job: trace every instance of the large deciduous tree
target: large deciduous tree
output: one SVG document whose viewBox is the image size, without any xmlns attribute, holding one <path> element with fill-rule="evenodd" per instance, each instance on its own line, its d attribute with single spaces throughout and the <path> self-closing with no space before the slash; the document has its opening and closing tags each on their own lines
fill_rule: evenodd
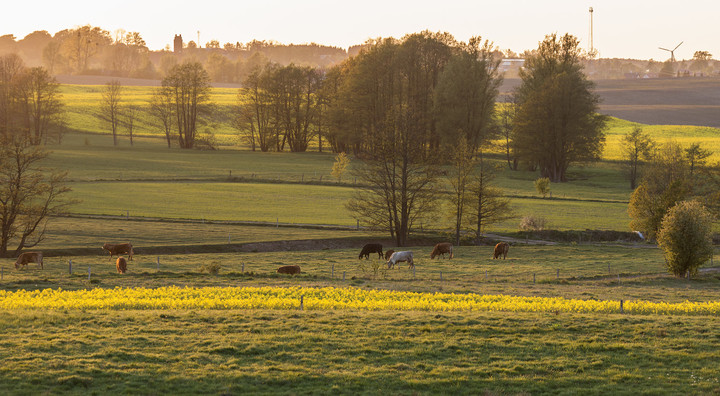
<svg viewBox="0 0 720 396">
<path fill-rule="evenodd" d="M 523 81 L 514 94 L 518 105 L 514 126 L 514 141 L 518 156 L 524 160 L 538 165 L 542 176 L 550 178 L 554 182 L 567 181 L 566 172 L 571 163 L 596 160 L 600 157 L 604 141 L 603 131 L 605 124 L 605 117 L 597 113 L 599 99 L 598 95 L 592 92 L 593 84 L 583 73 L 578 42 L 574 36 L 567 34 L 561 37 L 553 34 L 547 36 L 535 53 L 526 59 L 525 68 L 519 73 Z"/>
<path fill-rule="evenodd" d="M 37 145 L 53 137 L 59 141 L 62 135 L 64 124 L 64 109 L 57 81 L 42 67 L 26 68 L 18 56 L 13 54 L 0 57 L 0 138 L 8 139 L 21 138 L 27 143 Z"/>
<path fill-rule="evenodd" d="M 351 66 L 338 91 L 340 105 L 337 109 L 348 117 L 346 122 L 338 126 L 353 131 L 362 163 L 354 172 L 361 186 L 347 205 L 356 218 L 389 231 L 398 246 L 405 246 L 412 226 L 423 217 L 432 215 L 439 196 L 434 186 L 440 168 L 428 148 L 440 139 L 430 139 L 432 129 L 431 114 L 432 90 L 434 86 L 429 79 L 434 75 L 430 72 L 445 52 L 438 37 L 424 33 L 407 37 L 402 41 L 387 39 L 374 43 L 350 62 Z"/>
<path fill-rule="evenodd" d="M 51 215 L 62 212 L 72 201 L 65 197 L 70 190 L 65 184 L 65 174 L 49 172 L 40 166 L 48 154 L 41 146 L 34 146 L 21 136 L 14 138 L 0 138 L 0 257 L 15 256 L 23 249 L 35 246 L 44 238 L 45 228 Z M 16 245 L 15 250 L 11 249 L 11 244 Z"/>
<path fill-rule="evenodd" d="M 631 218 L 630 226 L 632 230 L 640 231 L 646 235 L 648 239 L 654 240 L 661 225 L 662 219 L 670 208 L 691 196 L 693 187 L 690 182 L 688 166 L 683 149 L 678 143 L 668 142 L 661 146 L 647 167 L 639 185 L 631 195 L 628 209 L 628 213 Z"/>
<path fill-rule="evenodd" d="M 177 136 L 180 148 L 189 149 L 193 148 L 195 144 L 198 130 L 198 126 L 202 116 L 209 112 L 210 77 L 199 62 L 189 62 L 172 67 L 162 82 L 163 89 L 167 91 L 173 106 L 178 135 Z"/>
<path fill-rule="evenodd" d="M 25 137 L 31 144 L 38 145 L 47 140 L 52 136 L 60 140 L 64 126 L 64 108 L 59 91 L 59 84 L 43 67 L 34 67 L 26 70 L 20 77 L 17 92 L 17 102 L 19 106 L 20 127 Z"/>
<path fill-rule="evenodd" d="M 436 118 L 438 134 L 444 139 L 446 144 L 453 144 L 458 141 L 458 134 L 462 134 L 471 151 L 474 152 L 489 141 L 496 133 L 494 122 L 495 103 L 503 77 L 498 73 L 499 59 L 494 59 L 492 53 L 492 43 L 487 41 L 483 43 L 480 37 L 472 37 L 468 44 L 460 48 L 457 54 L 451 57 L 439 76 L 439 80 L 434 92 Z"/>
</svg>

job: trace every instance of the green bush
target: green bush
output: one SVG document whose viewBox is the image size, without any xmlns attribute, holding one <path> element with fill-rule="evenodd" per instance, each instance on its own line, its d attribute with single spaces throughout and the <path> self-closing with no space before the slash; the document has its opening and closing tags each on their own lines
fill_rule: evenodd
<svg viewBox="0 0 720 396">
<path fill-rule="evenodd" d="M 712 234 L 712 214 L 697 201 L 683 201 L 671 208 L 663 218 L 660 230 L 657 237 L 658 246 L 663 250 L 668 271 L 679 277 L 686 274 L 695 275 L 702 264 L 710 259 L 713 255 Z"/>
<path fill-rule="evenodd" d="M 218 262 L 214 261 L 210 263 L 204 263 L 200 268 L 200 272 L 206 272 L 213 275 L 217 275 L 220 272 L 221 266 Z"/>
<path fill-rule="evenodd" d="M 542 178 L 538 178 L 536 181 L 535 179 L 534 185 L 538 193 L 540 194 L 545 198 L 550 191 L 550 179 L 546 177 Z"/>
</svg>

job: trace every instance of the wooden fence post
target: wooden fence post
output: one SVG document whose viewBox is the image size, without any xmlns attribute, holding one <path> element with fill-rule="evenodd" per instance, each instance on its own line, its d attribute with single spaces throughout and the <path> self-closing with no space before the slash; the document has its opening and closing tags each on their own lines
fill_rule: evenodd
<svg viewBox="0 0 720 396">
<path fill-rule="evenodd" d="M 92 267 L 88 266 L 88 280 L 90 280 L 91 276 L 91 268 Z"/>
<path fill-rule="evenodd" d="M 556 276 L 556 280 L 559 280 L 559 271 L 561 270 L 557 269 Z"/>
<path fill-rule="evenodd" d="M 537 283 L 536 282 L 536 275 L 537 274 L 533 273 L 533 284 Z"/>
<path fill-rule="evenodd" d="M 343 271 L 343 276 L 342 280 L 345 281 L 346 277 L 346 273 L 347 272 Z"/>
<path fill-rule="evenodd" d="M 620 313 L 624 313 L 623 301 L 621 298 L 620 303 Z"/>
<path fill-rule="evenodd" d="M 160 256 L 157 256 L 157 270 L 159 270 L 160 266 Z"/>
<path fill-rule="evenodd" d="M 332 264 L 331 269 L 331 279 L 334 279 L 334 264 Z"/>
<path fill-rule="evenodd" d="M 440 271 L 440 281 L 442 281 L 443 280 L 442 271 Z"/>
<path fill-rule="evenodd" d="M 72 261 L 70 258 L 69 263 L 69 274 L 72 275 Z"/>
<path fill-rule="evenodd" d="M 243 261 L 241 268 L 241 273 L 244 273 L 244 263 Z"/>
<path fill-rule="evenodd" d="M 300 310 L 302 311 L 304 308 L 304 295 L 301 295 L 300 300 Z"/>
</svg>

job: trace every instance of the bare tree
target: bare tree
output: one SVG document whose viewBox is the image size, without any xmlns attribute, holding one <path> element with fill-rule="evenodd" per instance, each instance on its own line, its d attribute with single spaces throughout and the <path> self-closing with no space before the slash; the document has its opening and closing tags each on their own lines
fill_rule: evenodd
<svg viewBox="0 0 720 396">
<path fill-rule="evenodd" d="M 452 188 L 450 200 L 453 206 L 453 211 L 455 226 L 455 244 L 459 245 L 461 232 L 463 228 L 467 214 L 466 208 L 471 205 L 469 190 L 469 186 L 475 162 L 473 148 L 468 145 L 467 139 L 464 134 L 459 134 L 458 142 L 450 151 L 451 165 L 448 177 Z"/>
<path fill-rule="evenodd" d="M 134 142 L 133 141 L 133 135 L 138 112 L 137 108 L 131 105 L 130 106 L 126 106 L 123 110 L 121 115 L 123 124 L 128 133 L 130 141 L 130 145 L 133 146 Z"/>
<path fill-rule="evenodd" d="M 354 172 L 360 185 L 347 205 L 354 217 L 389 231 L 398 246 L 406 246 L 413 225 L 421 219 L 435 215 L 435 208 L 441 194 L 436 187 L 436 181 L 440 170 L 437 159 L 427 151 L 427 132 L 425 98 L 430 97 L 429 86 L 415 79 L 416 71 L 424 66 L 415 61 L 423 56 L 424 46 L 415 46 L 415 39 L 401 44 L 392 40 L 384 40 L 352 60 L 352 71 L 340 90 L 345 114 L 354 114 L 354 119 L 344 127 L 361 129 L 360 134 L 367 136 L 367 149 L 361 152 L 362 163 Z"/>
<path fill-rule="evenodd" d="M 112 80 L 105 84 L 102 94 L 102 100 L 100 108 L 99 118 L 108 126 L 112 133 L 114 145 L 117 146 L 118 142 L 117 135 L 120 123 L 121 115 L 121 101 L 124 88 L 118 80 Z"/>
<path fill-rule="evenodd" d="M 470 211 L 470 220 L 475 226 L 476 242 L 480 242 L 483 230 L 489 225 L 497 223 L 515 217 L 510 205 L 509 199 L 505 198 L 500 190 L 491 183 L 496 175 L 495 169 L 488 161 L 483 160 L 482 152 L 477 160 L 477 168 L 471 181 L 469 188 L 475 202 Z"/>
<path fill-rule="evenodd" d="M 43 239 L 47 223 L 51 215 L 61 212 L 74 201 L 65 198 L 70 189 L 65 184 L 66 173 L 50 172 L 40 167 L 40 163 L 47 157 L 48 153 L 40 146 L 29 145 L 27 140 L 20 138 L 0 139 L 0 257 L 7 257 L 11 243 L 17 245 L 12 255 L 17 255 L 22 249 L 35 246 Z"/>
<path fill-rule="evenodd" d="M 154 92 L 150 100 L 149 107 L 150 113 L 163 129 L 165 133 L 168 148 L 171 148 L 172 133 L 175 117 L 171 91 L 165 88 L 157 88 Z"/>
<path fill-rule="evenodd" d="M 190 149 L 194 147 L 199 123 L 202 116 L 209 111 L 210 77 L 201 64 L 196 62 L 190 62 L 174 66 L 162 81 L 163 88 L 168 90 L 174 110 L 175 120 L 178 133 L 178 141 L 181 148 Z"/>
<path fill-rule="evenodd" d="M 635 127 L 632 132 L 626 135 L 622 141 L 623 147 L 622 147 L 627 163 L 627 170 L 630 183 L 630 188 L 634 190 L 637 186 L 639 175 L 640 166 L 646 161 L 651 160 L 656 144 L 653 140 L 647 133 L 643 133 L 641 127 Z"/>
<path fill-rule="evenodd" d="M 64 127 L 64 122 L 63 118 L 64 108 L 59 91 L 59 84 L 43 67 L 34 67 L 24 71 L 20 77 L 17 91 L 17 98 L 19 109 L 20 126 L 29 142 L 36 145 L 48 140 L 52 131 L 59 140 Z"/>
<path fill-rule="evenodd" d="M 9 138 L 12 133 L 16 130 L 17 124 L 17 100 L 16 89 L 19 78 L 25 68 L 23 60 L 15 53 L 11 54 L 0 56 L 0 138 Z"/>
<path fill-rule="evenodd" d="M 244 88 L 240 89 L 238 93 L 238 117 L 237 122 L 238 128 L 247 131 L 246 135 L 253 151 L 258 148 L 263 152 L 269 151 L 274 145 L 275 140 L 277 125 L 272 113 L 270 95 L 267 91 L 269 75 L 275 66 L 265 65 L 266 66 L 256 66 L 243 82 Z"/>
</svg>

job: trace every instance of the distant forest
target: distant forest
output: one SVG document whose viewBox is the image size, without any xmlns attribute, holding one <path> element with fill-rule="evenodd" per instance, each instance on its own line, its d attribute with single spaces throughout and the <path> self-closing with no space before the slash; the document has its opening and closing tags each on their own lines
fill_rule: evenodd
<svg viewBox="0 0 720 396">
<path fill-rule="evenodd" d="M 316 44 L 286 44 L 256 40 L 246 43 L 220 43 L 216 40 L 212 40 L 199 47 L 195 41 L 181 41 L 176 37 L 175 45 L 158 51 L 149 50 L 140 33 L 120 30 L 112 32 L 88 25 L 60 31 L 52 35 L 46 31 L 36 31 L 19 40 L 12 34 L 0 36 L 0 55 L 11 53 L 18 54 L 28 67 L 43 66 L 53 75 L 94 75 L 151 79 L 161 79 L 174 65 L 190 60 L 202 63 L 215 83 L 242 83 L 255 67 L 269 63 L 275 63 L 284 66 L 290 64 L 325 69 L 359 53 L 365 45 L 361 44 L 346 49 Z M 674 63 L 651 60 L 623 59 L 584 59 L 585 71 L 591 79 L 606 79 L 717 76 L 720 71 L 720 64 L 706 51 L 696 51 L 692 60 L 681 60 Z M 494 51 L 495 58 L 522 58 L 528 54 L 498 49 Z M 503 70 L 506 77 L 517 77 L 518 62 Z"/>
</svg>

